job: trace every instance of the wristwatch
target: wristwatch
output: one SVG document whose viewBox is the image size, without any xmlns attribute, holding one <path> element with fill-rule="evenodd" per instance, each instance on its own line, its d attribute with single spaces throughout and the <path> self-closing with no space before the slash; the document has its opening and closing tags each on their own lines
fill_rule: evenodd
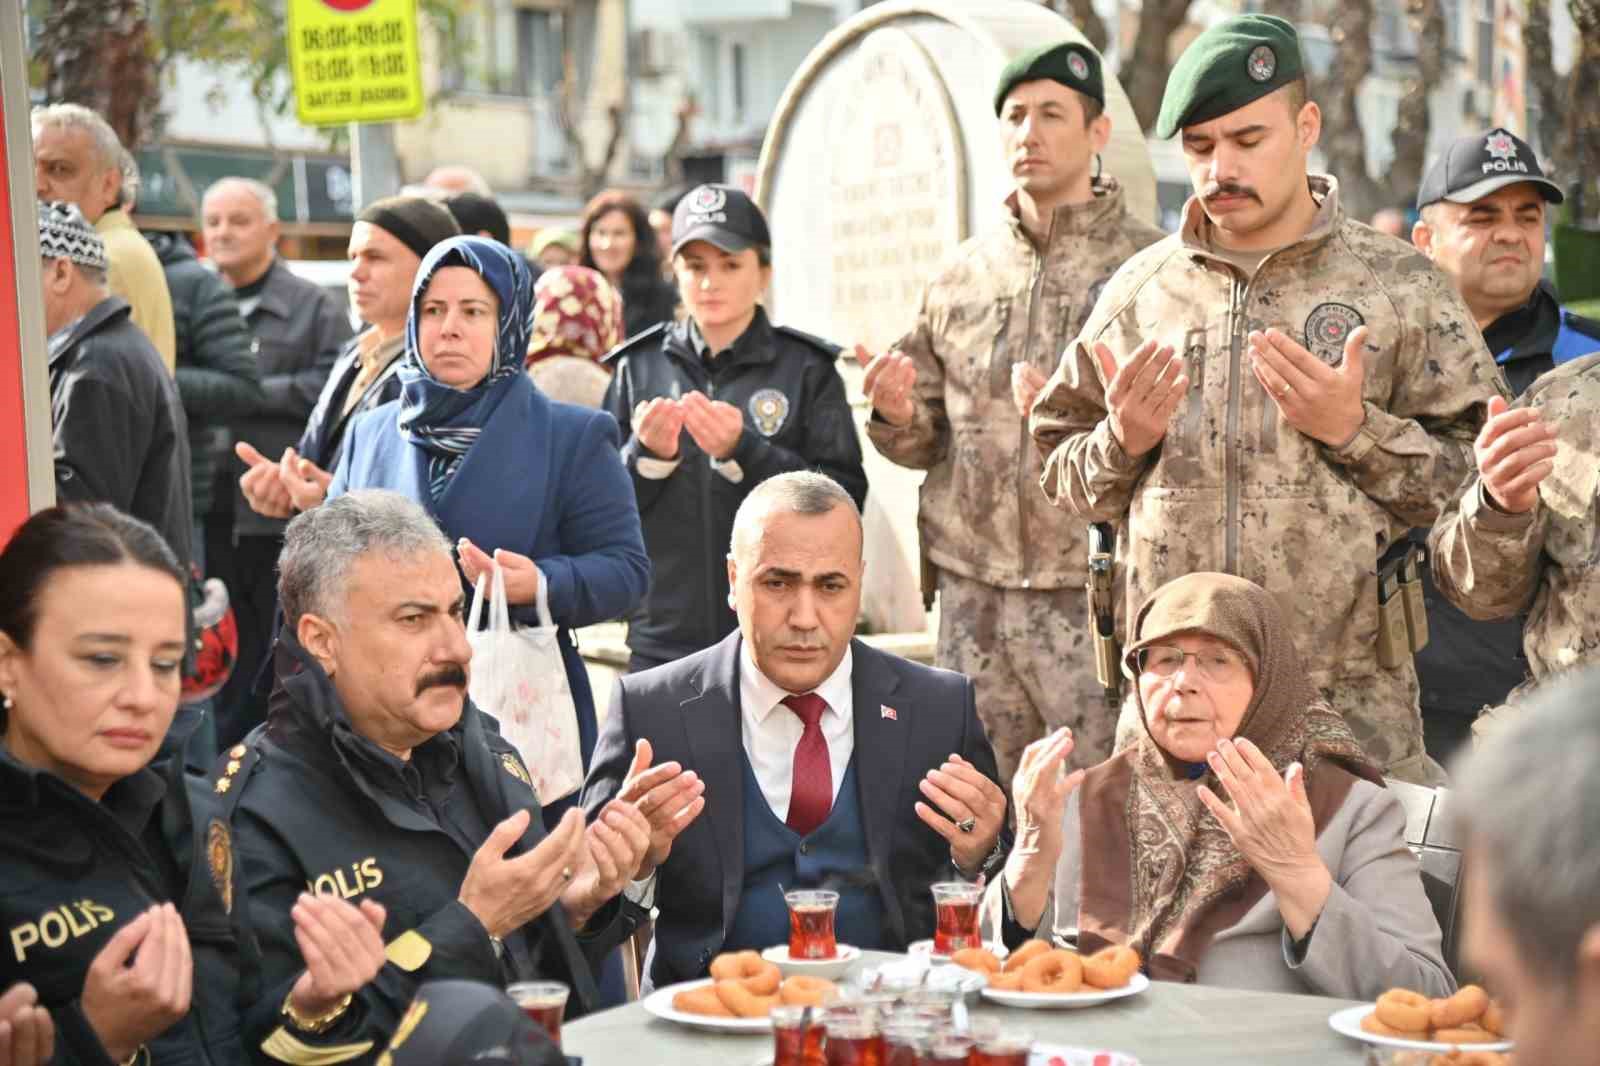
<svg viewBox="0 0 1600 1066">
<path fill-rule="evenodd" d="M 292 1000 L 292 989 L 282 1005 L 282 1013 L 296 1029 L 308 1034 L 317 1035 L 329 1030 L 351 1005 L 354 994 L 347 994 L 332 1008 L 323 1014 L 311 1017 L 305 1017 L 296 1010 Z"/>
<path fill-rule="evenodd" d="M 989 854 L 983 859 L 978 868 L 969 874 L 966 870 L 962 869 L 960 862 L 956 859 L 952 850 L 951 860 L 956 869 L 964 876 L 975 878 L 981 875 L 992 874 L 997 866 L 1003 861 L 1005 854 L 1003 838 L 997 837 L 996 844 Z"/>
</svg>

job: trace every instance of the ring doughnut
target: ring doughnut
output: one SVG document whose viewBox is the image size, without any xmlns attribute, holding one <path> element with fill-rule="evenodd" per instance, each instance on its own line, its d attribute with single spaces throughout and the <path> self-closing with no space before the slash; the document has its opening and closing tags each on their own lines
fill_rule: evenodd
<svg viewBox="0 0 1600 1066">
<path fill-rule="evenodd" d="M 1505 1031 L 1503 1014 L 1500 1005 L 1496 1002 L 1491 1000 L 1478 1022 L 1486 1030 L 1497 1035 L 1503 1035 Z"/>
<path fill-rule="evenodd" d="M 837 986 L 832 982 L 822 978 L 803 976 L 793 976 L 783 980 L 778 989 L 778 997 L 783 1004 L 798 1006 L 821 1006 L 837 994 Z"/>
<path fill-rule="evenodd" d="M 739 979 L 718 980 L 713 987 L 719 1000 L 734 1016 L 745 1018 L 765 1017 L 778 1000 L 774 995 L 764 996 L 753 994 Z"/>
<path fill-rule="evenodd" d="M 1030 993 L 1045 993 L 1068 994 L 1077 992 L 1084 983 L 1084 960 L 1075 953 L 1057 949 L 1036 957 L 1025 966 L 1020 973 L 1022 989 Z"/>
<path fill-rule="evenodd" d="M 1432 1001 L 1418 993 L 1403 989 L 1391 989 L 1380 996 L 1376 1002 L 1375 1012 L 1377 1019 L 1393 1029 L 1409 1033 L 1425 1032 L 1430 1028 Z"/>
<path fill-rule="evenodd" d="M 1014 951 L 1010 953 L 1001 968 L 1004 973 L 1020 972 L 1023 967 L 1033 959 L 1051 950 L 1052 946 L 1048 941 L 1040 940 L 1029 940 Z"/>
<path fill-rule="evenodd" d="M 991 974 L 998 972 L 1001 968 L 1000 960 L 986 948 L 964 948 L 951 954 L 951 962 L 966 969 Z"/>
<path fill-rule="evenodd" d="M 1126 986 L 1140 967 L 1140 957 L 1135 950 L 1124 945 L 1115 945 L 1103 949 L 1083 959 L 1084 982 L 1095 988 L 1109 990 Z"/>
<path fill-rule="evenodd" d="M 733 953 L 725 953 L 717 956 L 710 965 L 710 975 L 717 980 L 737 980 L 751 993 L 758 996 L 770 996 L 776 993 L 782 975 L 777 965 L 761 958 L 757 951 L 749 950 Z"/>
<path fill-rule="evenodd" d="M 732 1012 L 724 1005 L 717 994 L 714 984 L 678 992 L 673 996 L 672 1005 L 674 1010 L 692 1014 L 723 1017 L 733 1017 Z"/>
<path fill-rule="evenodd" d="M 1393 1038 L 1408 1038 L 1413 1037 L 1417 1034 L 1396 1029 L 1379 1020 L 1375 1010 L 1363 1016 L 1360 1022 L 1360 1027 L 1363 1031 L 1374 1035 Z"/>
<path fill-rule="evenodd" d="M 1470 1024 L 1466 1026 L 1436 1029 L 1431 1038 L 1434 1042 L 1454 1045 L 1498 1042 L 1500 1037 L 1478 1026 Z"/>
<path fill-rule="evenodd" d="M 1022 975 L 1020 971 L 1002 972 L 988 974 L 988 984 L 990 988 L 1011 991 L 1022 991 Z"/>
<path fill-rule="evenodd" d="M 1462 987 L 1451 997 L 1431 1000 L 1430 1023 L 1434 1029 L 1451 1029 L 1460 1027 L 1481 1017 L 1489 1006 L 1489 999 L 1483 988 L 1473 983 Z"/>
<path fill-rule="evenodd" d="M 1450 1052 L 1433 1056 L 1430 1060 L 1430 1066 L 1509 1066 L 1511 1059 L 1502 1053 L 1483 1051 L 1468 1051 L 1456 1050 Z"/>
</svg>

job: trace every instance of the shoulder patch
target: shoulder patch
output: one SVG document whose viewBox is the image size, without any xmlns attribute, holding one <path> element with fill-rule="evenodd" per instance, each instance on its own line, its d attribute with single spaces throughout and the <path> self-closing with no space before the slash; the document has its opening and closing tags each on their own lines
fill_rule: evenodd
<svg viewBox="0 0 1600 1066">
<path fill-rule="evenodd" d="M 843 347 L 818 336 L 787 326 L 775 326 L 774 331 L 804 344 L 824 356 L 830 361 L 836 360 L 843 351 Z"/>
<path fill-rule="evenodd" d="M 791 406 L 789 399 L 783 392 L 775 388 L 763 388 L 753 394 L 746 405 L 757 429 L 763 436 L 772 437 L 781 429 L 785 422 Z"/>
<path fill-rule="evenodd" d="M 518 756 L 512 752 L 503 752 L 500 756 L 501 763 L 506 772 L 529 787 L 533 788 L 531 776 Z"/>
<path fill-rule="evenodd" d="M 624 340 L 602 357 L 601 362 L 608 365 L 635 349 L 648 344 L 652 338 L 657 338 L 666 331 L 670 323 L 664 322 L 659 322 L 646 329 Z"/>
<path fill-rule="evenodd" d="M 1342 303 L 1326 302 L 1316 306 L 1307 317 L 1303 329 L 1305 346 L 1328 366 L 1337 366 L 1342 363 L 1345 343 L 1353 332 L 1365 322 L 1364 316 L 1355 308 Z"/>
<path fill-rule="evenodd" d="M 231 834 L 226 823 L 216 817 L 209 821 L 206 838 L 206 858 L 213 883 L 222 901 L 225 913 L 231 914 L 233 901 L 233 883 L 234 857 Z"/>
</svg>

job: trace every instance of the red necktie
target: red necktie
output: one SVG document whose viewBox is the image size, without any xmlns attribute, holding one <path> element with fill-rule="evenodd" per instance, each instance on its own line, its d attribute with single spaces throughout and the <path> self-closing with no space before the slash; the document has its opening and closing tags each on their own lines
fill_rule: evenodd
<svg viewBox="0 0 1600 1066">
<path fill-rule="evenodd" d="M 828 818 L 832 801 L 832 778 L 829 751 L 819 723 L 829 704 L 815 692 L 788 696 L 782 702 L 802 720 L 805 728 L 795 749 L 790 803 L 786 824 L 802 836 L 808 835 Z"/>
</svg>

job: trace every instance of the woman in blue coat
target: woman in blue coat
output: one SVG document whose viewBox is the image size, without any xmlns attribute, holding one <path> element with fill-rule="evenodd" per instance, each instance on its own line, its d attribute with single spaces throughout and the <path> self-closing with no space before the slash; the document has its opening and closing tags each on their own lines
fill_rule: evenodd
<svg viewBox="0 0 1600 1066">
<path fill-rule="evenodd" d="M 364 487 L 396 490 L 421 502 L 458 546 L 460 562 L 469 587 L 496 560 L 504 571 L 513 622 L 537 626 L 540 601 L 560 628 L 559 641 L 579 719 L 581 752 L 587 768 L 597 735 L 594 699 L 570 629 L 624 615 L 642 599 L 651 578 L 633 486 L 618 454 L 620 430 L 610 414 L 549 400 L 521 370 L 531 330 L 532 280 L 523 258 L 493 240 L 458 236 L 435 246 L 422 262 L 414 284 L 403 359 L 401 398 L 359 417 L 351 426 L 328 496 Z M 547 824 L 576 802 L 576 796 L 544 805 Z"/>
</svg>

